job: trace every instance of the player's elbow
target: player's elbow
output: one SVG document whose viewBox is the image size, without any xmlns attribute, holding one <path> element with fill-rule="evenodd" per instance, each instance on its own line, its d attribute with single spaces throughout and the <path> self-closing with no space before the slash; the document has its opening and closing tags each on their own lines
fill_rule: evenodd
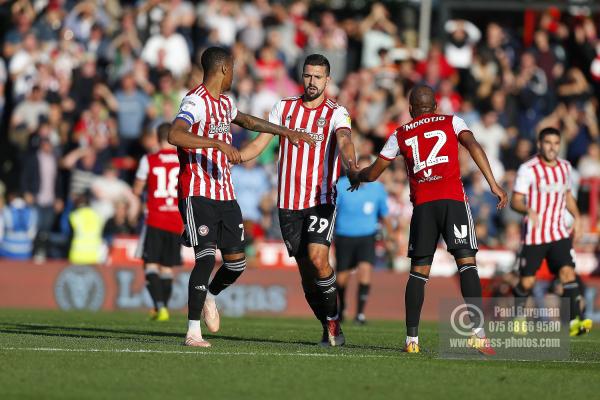
<svg viewBox="0 0 600 400">
<path fill-rule="evenodd" d="M 178 145 L 177 136 L 177 131 L 175 128 L 171 128 L 169 131 L 167 139 L 168 143 L 172 145 L 176 146 Z"/>
<path fill-rule="evenodd" d="M 519 201 L 517 201 L 517 198 L 513 196 L 510 202 L 510 206 L 512 210 L 518 212 L 522 212 Z"/>
</svg>

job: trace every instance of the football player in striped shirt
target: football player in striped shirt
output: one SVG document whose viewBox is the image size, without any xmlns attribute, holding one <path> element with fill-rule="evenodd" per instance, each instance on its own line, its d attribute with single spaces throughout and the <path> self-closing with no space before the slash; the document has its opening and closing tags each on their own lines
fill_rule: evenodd
<svg viewBox="0 0 600 400">
<path fill-rule="evenodd" d="M 571 184 L 571 175 L 572 167 L 569 162 L 558 157 L 562 135 L 558 129 L 549 127 L 541 130 L 538 139 L 538 154 L 520 166 L 517 175 L 511 205 L 514 210 L 524 215 L 523 224 L 523 244 L 519 259 L 520 281 L 514 289 L 516 311 L 522 310 L 534 286 L 536 273 L 545 258 L 551 272 L 558 275 L 563 287 L 563 296 L 569 300 L 570 308 L 570 335 L 575 336 L 589 332 L 592 326 L 592 320 L 582 318 L 582 312 L 579 304 L 582 294 L 575 272 L 575 255 L 573 244 L 581 235 L 580 216 L 576 201 L 572 193 Z M 565 215 L 567 211 L 575 218 L 572 232 L 567 228 Z M 518 319 L 524 319 L 521 314 Z"/>
<path fill-rule="evenodd" d="M 321 342 L 322 346 L 339 346 L 345 343 L 338 316 L 336 276 L 329 262 L 329 247 L 333 236 L 336 213 L 336 186 L 342 162 L 347 170 L 357 170 L 354 145 L 351 140 L 351 120 L 346 109 L 325 96 L 325 90 L 330 80 L 330 64 L 326 57 L 319 54 L 312 54 L 305 59 L 302 76 L 304 88 L 303 95 L 283 99 L 275 104 L 268 119 L 273 123 L 280 124 L 300 132 L 307 132 L 316 142 L 314 149 L 306 145 L 294 147 L 287 138 L 280 139 L 278 167 L 278 197 L 279 219 L 282 235 L 290 256 L 295 257 L 298 264 L 306 300 L 323 327 Z M 274 135 L 262 132 L 258 137 L 241 150 L 242 161 L 255 158 L 267 145 Z"/>
<path fill-rule="evenodd" d="M 237 110 L 232 98 L 223 93 L 231 88 L 233 73 L 233 57 L 229 51 L 218 47 L 211 47 L 204 51 L 200 60 L 204 71 L 203 83 L 190 90 L 184 98 L 169 134 L 169 142 L 177 146 L 180 168 L 178 183 L 179 208 L 185 227 L 185 238 L 194 249 L 196 258 L 188 286 L 188 329 L 184 345 L 202 347 L 210 347 L 209 343 L 202 338 L 200 324 L 201 317 L 211 332 L 219 330 L 219 318 L 214 297 L 236 280 L 245 269 L 244 236 L 242 215 L 235 197 L 229 165 L 240 163 L 240 153 L 232 146 L 231 123 L 239 125 L 248 130 L 266 132 L 284 137 L 293 147 L 304 141 L 309 148 L 316 142 L 305 133 L 289 129 L 243 113 Z M 216 248 L 221 250 L 224 265 L 217 271 L 209 285 L 209 279 L 215 263 Z"/>
</svg>

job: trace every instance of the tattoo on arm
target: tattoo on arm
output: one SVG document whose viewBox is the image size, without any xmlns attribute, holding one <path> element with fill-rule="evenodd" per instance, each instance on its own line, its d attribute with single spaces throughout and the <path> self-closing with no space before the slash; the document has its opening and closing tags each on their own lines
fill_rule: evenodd
<svg viewBox="0 0 600 400">
<path fill-rule="evenodd" d="M 259 118 L 240 112 L 238 114 L 233 122 L 242 127 L 249 130 L 257 132 L 264 132 L 282 136 L 285 136 L 286 128 L 280 126 Z"/>
<path fill-rule="evenodd" d="M 346 129 L 342 129 L 336 132 L 337 140 L 339 145 L 342 162 L 345 168 L 348 169 L 355 163 L 355 148 L 353 143 L 351 140 L 351 134 L 350 130 Z"/>
</svg>

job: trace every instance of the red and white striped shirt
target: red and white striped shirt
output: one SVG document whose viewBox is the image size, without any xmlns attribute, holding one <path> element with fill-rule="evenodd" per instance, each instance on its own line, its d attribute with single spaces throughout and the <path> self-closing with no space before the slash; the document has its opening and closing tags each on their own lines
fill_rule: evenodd
<svg viewBox="0 0 600 400">
<path fill-rule="evenodd" d="M 553 242 L 569 237 L 569 231 L 565 223 L 566 203 L 566 195 L 571 189 L 571 175 L 572 167 L 568 161 L 561 159 L 557 159 L 557 164 L 553 167 L 544 164 L 538 155 L 521 165 L 518 171 L 513 192 L 525 195 L 527 200 L 527 206 L 538 214 L 539 221 L 536 227 L 526 216 L 523 221 L 524 244 L 529 245 L 535 245 Z"/>
<path fill-rule="evenodd" d="M 227 156 L 219 150 L 213 148 L 195 149 L 178 148 L 180 168 L 178 191 L 179 199 L 195 196 L 199 196 L 222 201 L 235 200 L 235 195 Z M 182 119 L 190 124 L 189 131 L 199 136 L 217 139 L 231 145 L 232 139 L 230 127 L 231 121 L 237 117 L 237 109 L 233 101 L 229 96 L 221 94 L 218 99 L 213 98 L 202 84 L 187 93 L 182 102 L 176 119 Z"/>
<path fill-rule="evenodd" d="M 339 176 L 341 166 L 339 162 L 336 132 L 341 129 L 351 129 L 351 121 L 347 110 L 330 99 L 325 99 L 317 108 L 308 108 L 303 103 L 302 96 L 282 99 L 273 108 L 269 117 L 270 122 L 287 127 L 291 129 L 308 132 L 316 142 L 316 146 L 312 149 L 307 143 L 302 143 L 297 147 L 293 146 L 286 138 L 280 139 L 278 167 L 278 182 L 279 192 L 278 207 L 283 209 L 300 210 L 323 204 L 335 204 L 336 198 L 336 183 Z"/>
</svg>

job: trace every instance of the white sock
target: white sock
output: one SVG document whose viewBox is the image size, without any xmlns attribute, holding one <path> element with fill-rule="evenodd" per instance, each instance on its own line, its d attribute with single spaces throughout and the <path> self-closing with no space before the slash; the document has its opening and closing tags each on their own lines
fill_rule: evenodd
<svg viewBox="0 0 600 400">
<path fill-rule="evenodd" d="M 418 340 L 418 335 L 417 337 L 413 337 L 407 336 L 406 339 L 406 344 L 410 343 L 411 342 L 415 342 L 417 345 L 419 341 Z"/>
<path fill-rule="evenodd" d="M 196 335 L 201 336 L 200 320 L 188 320 L 188 333 Z"/>
<path fill-rule="evenodd" d="M 484 338 L 485 336 L 485 332 L 483 328 L 474 328 L 473 331 L 474 334 L 480 338 Z"/>
</svg>

